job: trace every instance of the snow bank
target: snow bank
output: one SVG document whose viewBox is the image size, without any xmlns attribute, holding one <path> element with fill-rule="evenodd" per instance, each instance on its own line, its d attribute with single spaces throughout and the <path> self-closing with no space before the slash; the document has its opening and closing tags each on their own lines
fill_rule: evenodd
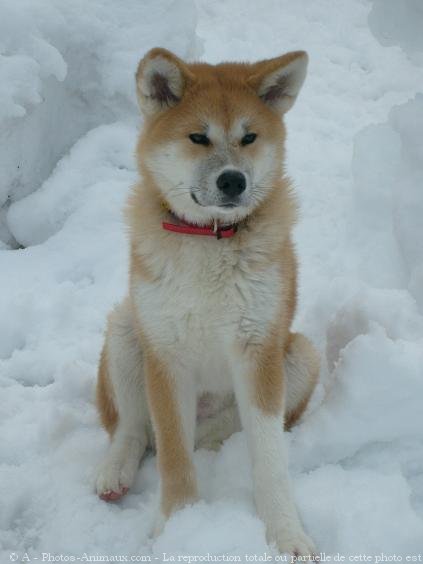
<svg viewBox="0 0 423 564">
<path fill-rule="evenodd" d="M 354 149 L 353 170 L 355 185 L 353 196 L 354 212 L 351 236 L 356 232 L 358 244 L 362 249 L 359 257 L 357 267 L 364 275 L 365 280 L 374 286 L 403 287 L 408 289 L 423 310 L 423 257 L 422 252 L 423 230 L 423 136 L 423 92 L 407 103 L 391 109 L 387 123 L 367 127 L 357 135 Z M 379 257 L 378 261 L 374 260 L 375 255 Z M 374 213 L 376 207 L 379 213 Z"/>
<path fill-rule="evenodd" d="M 106 307 L 101 305 L 107 294 L 107 286 L 111 286 L 117 276 L 117 282 L 113 289 L 113 297 L 124 291 L 126 280 L 126 241 L 122 228 L 121 211 L 129 189 L 136 177 L 131 157 L 136 136 L 136 129 L 117 124 L 100 127 L 78 142 L 71 154 L 56 170 L 46 190 L 42 189 L 22 201 L 20 218 L 23 226 L 31 225 L 31 219 L 41 218 L 41 224 L 36 223 L 32 233 L 35 242 L 49 237 L 44 245 L 37 244 L 26 249 L 7 252 L 2 256 L 2 272 L 8 272 L 2 283 L 2 296 L 9 298 L 0 300 L 0 358 L 13 360 L 3 373 L 26 383 L 44 385 L 54 380 L 56 370 L 66 362 L 66 352 L 69 348 L 70 358 L 81 356 L 75 350 L 75 332 L 91 332 L 98 322 L 97 329 L 101 329 Z M 83 314 L 81 307 L 88 309 Z M 52 202 L 55 212 L 54 216 L 51 206 Z M 101 291 L 96 287 L 100 283 Z"/>
<path fill-rule="evenodd" d="M 123 177 L 128 182 L 127 171 L 135 168 L 133 156 L 137 132 L 136 128 L 122 123 L 107 126 L 103 125 L 91 131 L 77 141 L 68 154 L 59 163 L 40 189 L 13 205 L 8 211 L 8 224 L 15 238 L 25 246 L 40 244 L 62 228 L 65 222 L 79 208 L 88 204 L 93 187 L 101 183 L 107 184 Z M 131 175 L 130 180 L 135 182 L 135 176 Z M 128 186 L 123 185 L 126 194 Z"/>
<path fill-rule="evenodd" d="M 94 404 L 95 375 L 107 312 L 126 290 L 128 256 L 121 210 L 136 173 L 132 155 L 137 129 L 132 77 L 138 57 L 151 45 L 164 44 L 184 56 L 196 48 L 198 33 L 207 60 L 270 57 L 290 49 L 307 48 L 311 56 L 309 79 L 294 109 L 288 116 L 288 169 L 296 182 L 302 217 L 295 234 L 300 260 L 300 307 L 295 325 L 315 340 L 323 357 L 321 382 L 306 418 L 290 435 L 293 483 L 303 520 L 319 549 L 327 553 L 410 554 L 423 552 L 423 432 L 421 424 L 421 398 L 423 394 L 423 348 L 422 169 L 423 73 L 417 50 L 411 58 L 405 35 L 420 49 L 413 31 L 419 8 L 417 2 L 309 1 L 268 0 L 258 3 L 197 1 L 197 15 L 189 1 L 49 2 L 2 3 L 0 52 L 7 65 L 0 66 L 1 134 L 1 202 L 15 200 L 0 216 L 15 238 L 25 249 L 10 250 L 0 242 L 0 383 L 2 387 L 0 465 L 0 562 L 7 562 L 11 551 L 39 558 L 41 552 L 71 555 L 144 555 L 160 561 L 164 554 L 276 554 L 266 543 L 264 529 L 253 508 L 249 460 L 243 433 L 232 436 L 218 452 L 197 451 L 195 458 L 203 501 L 173 516 L 158 540 L 148 538 L 156 501 L 157 475 L 154 456 L 145 459 L 131 494 L 118 504 L 104 504 L 94 494 L 94 474 L 108 444 L 105 432 L 100 428 Z M 387 11 L 401 10 L 403 36 L 382 46 L 371 32 L 388 24 Z"/>
<path fill-rule="evenodd" d="M 11 203 L 36 190 L 49 175 L 58 160 L 78 138 L 97 125 L 136 115 L 136 105 L 133 75 L 138 61 L 146 50 L 159 44 L 174 50 L 182 56 L 198 52 L 195 34 L 196 14 L 192 0 L 173 1 L 131 0 L 117 3 L 111 0 L 99 0 L 63 2 L 52 0 L 37 1 L 23 0 L 19 2 L 0 0 L 0 159 L 0 208 Z M 0 225 L 0 237 L 5 242 L 14 242 L 3 221 Z"/>
<path fill-rule="evenodd" d="M 407 52 L 410 57 L 416 62 L 423 63 L 423 3 L 419 0 L 406 0 L 399 2 L 395 0 L 373 0 L 373 6 L 369 16 L 369 24 L 371 29 L 382 45 L 398 45 Z"/>
</svg>

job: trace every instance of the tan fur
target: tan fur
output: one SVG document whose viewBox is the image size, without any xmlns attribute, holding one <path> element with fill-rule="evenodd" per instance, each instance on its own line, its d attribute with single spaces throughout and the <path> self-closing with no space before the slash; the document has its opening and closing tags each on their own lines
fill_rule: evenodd
<svg viewBox="0 0 423 564">
<path fill-rule="evenodd" d="M 255 401 L 257 405 L 264 413 L 277 415 L 282 414 L 284 385 L 283 373 L 281 369 L 283 358 L 283 348 L 280 337 L 279 332 L 275 329 L 269 337 L 256 360 L 255 385 Z"/>
<path fill-rule="evenodd" d="M 113 399 L 113 394 L 108 374 L 108 370 L 107 366 L 108 362 L 107 357 L 107 336 L 106 341 L 101 353 L 98 374 L 96 394 L 97 406 L 101 419 L 102 424 L 111 436 L 113 436 L 118 420 L 118 413 L 115 407 Z"/>
<path fill-rule="evenodd" d="M 302 400 L 293 411 L 287 411 L 285 418 L 285 429 L 290 430 L 299 420 L 303 414 L 307 406 L 311 396 L 314 390 L 317 380 L 317 372 L 315 376 L 310 382 L 310 386 L 307 394 L 305 395 Z"/>
<path fill-rule="evenodd" d="M 198 495 L 194 471 L 190 458 L 185 448 L 179 415 L 176 407 L 171 377 L 163 362 L 159 360 L 153 351 L 144 341 L 146 356 L 145 371 L 148 397 L 153 419 L 158 456 L 158 462 L 162 483 L 162 510 L 164 515 L 168 516 L 176 509 L 182 507 L 187 503 L 195 501 Z"/>
<path fill-rule="evenodd" d="M 295 308 L 296 292 L 292 245 L 289 240 L 283 245 L 282 250 L 272 259 L 279 261 L 283 264 L 286 279 L 289 280 L 287 295 L 283 296 L 281 311 L 276 324 L 272 328 L 265 343 L 259 347 L 255 360 L 256 370 L 254 377 L 255 381 L 255 400 L 259 408 L 265 413 L 275 415 L 282 412 L 284 392 L 284 376 L 281 367 L 283 363 L 284 351 L 289 335 L 289 329 Z M 248 353 L 248 346 L 246 352 Z"/>
<path fill-rule="evenodd" d="M 317 383 L 318 379 L 320 365 L 319 356 L 317 352 L 308 340 L 302 335 L 298 333 L 290 333 L 287 344 L 285 357 L 292 355 L 301 356 L 303 363 L 308 366 L 308 371 L 310 375 L 306 388 L 303 392 L 302 397 L 299 402 L 293 405 L 286 405 L 285 428 L 288 430 L 298 422 L 307 407 L 311 396 Z"/>
<path fill-rule="evenodd" d="M 145 262 L 136 250 L 134 244 L 131 244 L 130 264 L 131 266 L 130 274 L 131 278 L 134 277 L 151 283 L 154 279 L 150 269 L 147 266 Z"/>
</svg>

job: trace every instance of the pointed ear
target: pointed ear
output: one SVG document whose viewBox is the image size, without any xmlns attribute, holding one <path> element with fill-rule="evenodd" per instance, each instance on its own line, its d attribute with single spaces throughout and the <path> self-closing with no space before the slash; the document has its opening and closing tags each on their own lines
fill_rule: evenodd
<svg viewBox="0 0 423 564">
<path fill-rule="evenodd" d="M 154 48 L 148 52 L 140 62 L 137 70 L 136 77 L 137 95 L 140 107 L 143 113 L 150 116 L 177 104 L 182 97 L 187 81 L 193 80 L 193 76 L 184 62 L 171 52 L 161 48 Z"/>
<path fill-rule="evenodd" d="M 255 63 L 252 67 L 252 74 L 247 81 L 250 86 L 254 88 L 261 99 L 268 105 L 281 113 L 288 111 L 293 105 L 305 79 L 308 61 L 307 53 L 303 51 L 296 51 L 285 54 L 279 57 Z"/>
</svg>

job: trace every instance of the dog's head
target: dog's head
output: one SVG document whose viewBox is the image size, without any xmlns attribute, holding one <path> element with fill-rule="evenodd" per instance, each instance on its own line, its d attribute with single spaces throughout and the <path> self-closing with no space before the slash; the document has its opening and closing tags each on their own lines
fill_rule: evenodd
<svg viewBox="0 0 423 564">
<path fill-rule="evenodd" d="M 138 101 L 146 119 L 138 148 L 138 156 L 141 170 L 151 175 L 160 191 L 163 199 L 175 213 L 189 221 L 203 223 L 217 219 L 226 223 L 238 221 L 248 215 L 267 197 L 282 174 L 283 152 L 285 132 L 281 116 L 292 107 L 305 78 L 308 56 L 302 51 L 288 53 L 280 57 L 251 64 L 239 63 L 226 63 L 215 66 L 201 63 L 188 64 L 165 49 L 152 49 L 140 62 L 136 76 Z"/>
</svg>

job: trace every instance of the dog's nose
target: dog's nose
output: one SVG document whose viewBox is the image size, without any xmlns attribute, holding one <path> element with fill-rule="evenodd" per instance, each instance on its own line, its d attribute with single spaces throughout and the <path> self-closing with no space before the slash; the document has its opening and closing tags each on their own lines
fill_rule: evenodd
<svg viewBox="0 0 423 564">
<path fill-rule="evenodd" d="M 235 197 L 242 193 L 246 188 L 246 180 L 245 176 L 241 172 L 232 170 L 224 172 L 217 178 L 217 187 L 225 194 L 230 197 Z"/>
</svg>

